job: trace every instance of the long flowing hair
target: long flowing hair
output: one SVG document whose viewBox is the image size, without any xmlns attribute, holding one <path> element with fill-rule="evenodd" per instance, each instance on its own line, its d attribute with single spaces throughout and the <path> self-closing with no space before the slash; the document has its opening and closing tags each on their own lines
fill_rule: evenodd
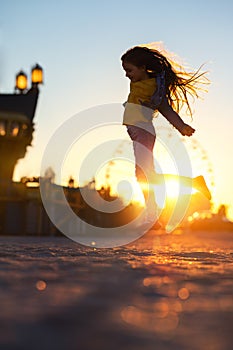
<svg viewBox="0 0 233 350">
<path fill-rule="evenodd" d="M 165 76 L 166 96 L 172 108 L 178 113 L 179 113 L 183 106 L 186 105 L 188 114 L 192 116 L 192 110 L 190 104 L 190 97 L 193 101 L 196 98 L 200 97 L 200 91 L 207 91 L 205 87 L 209 82 L 208 78 L 206 77 L 207 71 L 201 72 L 203 65 L 196 71 L 188 71 L 180 64 L 167 57 L 158 50 L 144 46 L 135 46 L 124 53 L 121 58 L 122 63 L 127 62 L 139 67 L 145 67 L 149 77 L 156 77 L 156 74 L 165 70 Z"/>
</svg>

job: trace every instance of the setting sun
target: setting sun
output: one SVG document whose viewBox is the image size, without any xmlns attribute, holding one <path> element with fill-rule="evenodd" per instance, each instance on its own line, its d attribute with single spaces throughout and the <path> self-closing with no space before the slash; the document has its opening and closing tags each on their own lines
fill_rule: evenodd
<svg viewBox="0 0 233 350">
<path fill-rule="evenodd" d="M 166 191 L 166 196 L 169 198 L 176 198 L 179 194 L 180 187 L 178 181 L 172 180 L 168 180 L 165 185 Z"/>
</svg>

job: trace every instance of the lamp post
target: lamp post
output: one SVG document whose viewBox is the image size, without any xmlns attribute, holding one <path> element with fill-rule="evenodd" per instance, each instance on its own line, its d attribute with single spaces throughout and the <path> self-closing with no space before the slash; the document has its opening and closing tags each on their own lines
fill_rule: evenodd
<svg viewBox="0 0 233 350">
<path fill-rule="evenodd" d="M 43 84 L 43 71 L 42 67 L 38 64 L 36 64 L 33 68 L 32 66 L 31 74 L 31 78 L 32 86 L 34 85 Z"/>
<path fill-rule="evenodd" d="M 28 85 L 27 79 L 27 75 L 21 70 L 16 76 L 16 81 L 15 88 L 16 92 L 17 90 L 21 93 L 23 93 L 27 88 L 27 83 Z"/>
<path fill-rule="evenodd" d="M 41 66 L 37 63 L 32 67 L 31 72 L 31 87 L 34 88 L 38 87 L 39 84 L 43 84 L 43 70 Z M 27 92 L 28 79 L 26 73 L 22 70 L 20 70 L 18 74 L 16 76 L 15 91 L 18 92 L 23 93 Z"/>
</svg>

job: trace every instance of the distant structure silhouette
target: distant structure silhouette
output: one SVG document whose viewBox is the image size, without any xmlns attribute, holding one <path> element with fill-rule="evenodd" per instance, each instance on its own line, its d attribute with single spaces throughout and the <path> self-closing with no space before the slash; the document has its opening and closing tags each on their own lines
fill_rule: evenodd
<svg viewBox="0 0 233 350">
<path fill-rule="evenodd" d="M 31 88 L 27 90 L 27 75 L 21 70 L 16 76 L 15 92 L 12 94 L 0 94 L 0 152 L 1 156 L 0 169 L 0 186 L 1 190 L 11 183 L 15 166 L 18 160 L 19 159 L 25 156 L 27 146 L 31 144 L 34 128 L 33 119 L 35 114 L 39 92 L 38 85 L 43 83 L 43 69 L 37 64 L 31 69 Z"/>
</svg>

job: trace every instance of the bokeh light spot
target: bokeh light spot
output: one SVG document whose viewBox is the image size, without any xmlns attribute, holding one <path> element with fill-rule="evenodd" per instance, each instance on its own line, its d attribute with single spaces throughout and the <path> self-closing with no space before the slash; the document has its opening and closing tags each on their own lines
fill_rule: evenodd
<svg viewBox="0 0 233 350">
<path fill-rule="evenodd" d="M 178 295 L 181 300 L 185 300 L 189 298 L 190 294 L 188 289 L 184 287 L 180 289 L 179 288 Z"/>
<path fill-rule="evenodd" d="M 36 286 L 37 290 L 42 291 L 44 291 L 45 290 L 47 286 L 46 282 L 42 280 L 38 280 L 36 284 Z"/>
</svg>

